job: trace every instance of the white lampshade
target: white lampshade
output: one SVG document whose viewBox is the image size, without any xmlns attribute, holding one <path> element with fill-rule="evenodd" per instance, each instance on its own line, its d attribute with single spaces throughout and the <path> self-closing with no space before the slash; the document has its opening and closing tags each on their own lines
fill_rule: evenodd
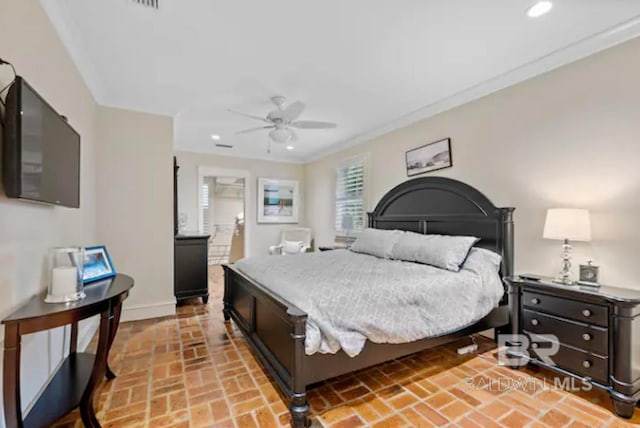
<svg viewBox="0 0 640 428">
<path fill-rule="evenodd" d="M 544 228 L 543 237 L 546 239 L 553 239 L 562 240 L 567 239 L 577 241 L 591 241 L 591 232 L 589 211 L 585 209 L 554 208 L 548 209 Z"/>
</svg>

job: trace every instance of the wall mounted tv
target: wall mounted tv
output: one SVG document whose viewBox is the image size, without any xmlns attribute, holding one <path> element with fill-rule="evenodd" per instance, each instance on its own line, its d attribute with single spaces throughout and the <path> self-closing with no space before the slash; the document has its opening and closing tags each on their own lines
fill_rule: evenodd
<svg viewBox="0 0 640 428">
<path fill-rule="evenodd" d="M 79 208 L 80 198 L 80 135 L 69 125 L 64 117 L 60 115 L 21 77 L 17 76 L 8 93 L 5 102 L 2 167 L 3 182 L 5 193 L 9 197 L 75 208 Z"/>
</svg>

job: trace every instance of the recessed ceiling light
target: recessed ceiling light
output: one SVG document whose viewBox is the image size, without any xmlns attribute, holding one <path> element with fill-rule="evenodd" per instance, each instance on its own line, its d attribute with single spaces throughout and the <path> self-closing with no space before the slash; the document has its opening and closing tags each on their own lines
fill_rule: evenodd
<svg viewBox="0 0 640 428">
<path fill-rule="evenodd" d="M 553 7 L 553 3 L 550 1 L 540 1 L 530 7 L 527 11 L 527 16 L 531 18 L 536 18 L 541 16 L 549 12 Z"/>
<path fill-rule="evenodd" d="M 290 145 L 287 145 L 286 148 L 288 150 L 294 150 L 294 146 Z"/>
<path fill-rule="evenodd" d="M 217 141 L 221 139 L 220 135 L 214 134 L 212 134 L 211 137 L 212 140 Z"/>
</svg>

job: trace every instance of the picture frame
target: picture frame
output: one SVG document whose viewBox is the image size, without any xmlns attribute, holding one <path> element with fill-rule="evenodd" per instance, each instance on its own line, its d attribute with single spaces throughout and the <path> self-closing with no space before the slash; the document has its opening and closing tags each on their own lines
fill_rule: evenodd
<svg viewBox="0 0 640 428">
<path fill-rule="evenodd" d="M 112 277 L 116 275 L 116 272 L 105 245 L 85 247 L 85 255 L 83 269 L 83 283 L 86 284 L 103 279 Z"/>
<path fill-rule="evenodd" d="M 405 157 L 407 172 L 407 176 L 410 177 L 454 166 L 453 165 L 451 153 L 451 138 L 445 138 L 413 149 L 406 152 Z"/>
<path fill-rule="evenodd" d="M 299 198 L 299 185 L 298 181 L 292 180 L 287 180 L 263 178 L 258 178 L 257 204 L 258 208 L 258 223 L 298 224 Z"/>
</svg>

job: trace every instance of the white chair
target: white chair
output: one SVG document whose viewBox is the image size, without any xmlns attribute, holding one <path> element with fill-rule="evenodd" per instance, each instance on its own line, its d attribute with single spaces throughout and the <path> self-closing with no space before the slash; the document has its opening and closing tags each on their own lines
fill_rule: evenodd
<svg viewBox="0 0 640 428">
<path fill-rule="evenodd" d="M 311 246 L 312 233 L 310 228 L 291 228 L 289 229 L 282 230 L 280 244 L 276 245 L 270 246 L 269 251 L 271 255 L 277 254 L 282 255 L 305 253 Z"/>
</svg>

